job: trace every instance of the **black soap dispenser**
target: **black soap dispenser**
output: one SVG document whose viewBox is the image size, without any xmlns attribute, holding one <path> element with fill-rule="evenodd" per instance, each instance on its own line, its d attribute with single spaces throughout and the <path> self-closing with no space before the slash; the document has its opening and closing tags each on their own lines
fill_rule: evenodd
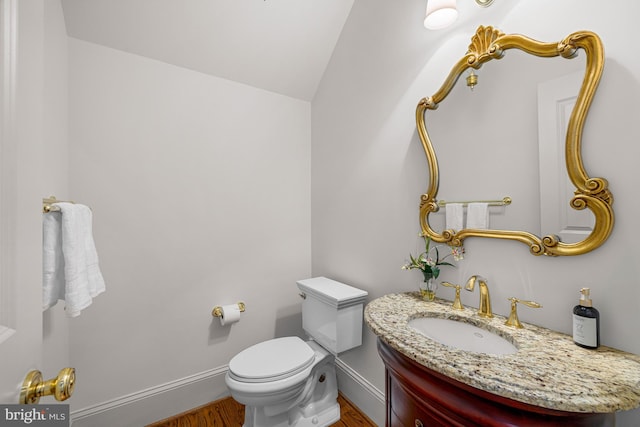
<svg viewBox="0 0 640 427">
<path fill-rule="evenodd" d="M 598 310 L 593 307 L 589 288 L 582 288 L 579 304 L 574 307 L 573 312 L 573 339 L 576 345 L 589 349 L 595 349 L 599 347 L 600 343 L 600 316 Z"/>
</svg>

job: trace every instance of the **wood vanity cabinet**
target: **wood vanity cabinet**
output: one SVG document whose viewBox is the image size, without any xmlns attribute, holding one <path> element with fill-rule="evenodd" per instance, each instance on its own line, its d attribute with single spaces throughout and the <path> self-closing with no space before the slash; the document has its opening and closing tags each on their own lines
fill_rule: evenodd
<svg viewBox="0 0 640 427">
<path fill-rule="evenodd" d="M 542 427 L 546 426 L 567 427 L 613 427 L 615 423 L 615 414 L 585 413 L 567 412 L 548 409 L 519 402 L 477 389 L 443 375 L 422 365 L 403 355 L 378 339 L 378 350 L 386 369 L 386 427 L 476 427 Z"/>
</svg>

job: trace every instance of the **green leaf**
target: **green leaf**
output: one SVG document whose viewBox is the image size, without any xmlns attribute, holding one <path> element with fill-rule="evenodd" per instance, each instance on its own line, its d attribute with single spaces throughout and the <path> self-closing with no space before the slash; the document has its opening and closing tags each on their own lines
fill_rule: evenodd
<svg viewBox="0 0 640 427">
<path fill-rule="evenodd" d="M 410 254 L 410 256 L 411 264 L 415 266 L 417 263 L 415 258 Z"/>
</svg>

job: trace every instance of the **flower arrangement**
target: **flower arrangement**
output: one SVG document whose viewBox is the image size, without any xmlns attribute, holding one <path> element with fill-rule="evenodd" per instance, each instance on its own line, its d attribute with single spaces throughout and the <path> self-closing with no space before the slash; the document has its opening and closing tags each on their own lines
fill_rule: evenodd
<svg viewBox="0 0 640 427">
<path fill-rule="evenodd" d="M 425 288 L 421 287 L 421 291 L 425 296 L 425 292 L 429 293 L 429 299 L 433 299 L 435 295 L 435 290 L 430 289 L 432 279 L 436 279 L 440 273 L 440 266 L 456 266 L 450 262 L 444 261 L 451 256 L 456 261 L 461 261 L 464 257 L 464 247 L 449 246 L 450 252 L 441 259 L 440 254 L 439 245 L 431 247 L 431 238 L 423 234 L 419 234 L 425 240 L 425 250 L 415 257 L 410 254 L 410 261 L 401 267 L 405 270 L 418 269 L 422 271 L 424 278 L 424 282 L 428 284 Z"/>
</svg>

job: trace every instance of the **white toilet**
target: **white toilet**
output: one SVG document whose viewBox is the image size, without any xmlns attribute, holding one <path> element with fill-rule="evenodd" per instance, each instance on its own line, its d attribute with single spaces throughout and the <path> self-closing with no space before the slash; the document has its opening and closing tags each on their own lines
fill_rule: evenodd
<svg viewBox="0 0 640 427">
<path fill-rule="evenodd" d="M 363 307 L 367 292 L 324 277 L 297 281 L 303 300 L 302 309 L 303 329 L 312 339 L 306 342 L 295 336 L 274 339 L 256 344 L 242 351 L 231 359 L 225 380 L 233 398 L 246 406 L 244 427 L 322 427 L 337 422 L 340 418 L 340 409 L 337 399 L 338 393 L 334 357 L 339 353 L 361 345 L 362 331 Z"/>
</svg>

